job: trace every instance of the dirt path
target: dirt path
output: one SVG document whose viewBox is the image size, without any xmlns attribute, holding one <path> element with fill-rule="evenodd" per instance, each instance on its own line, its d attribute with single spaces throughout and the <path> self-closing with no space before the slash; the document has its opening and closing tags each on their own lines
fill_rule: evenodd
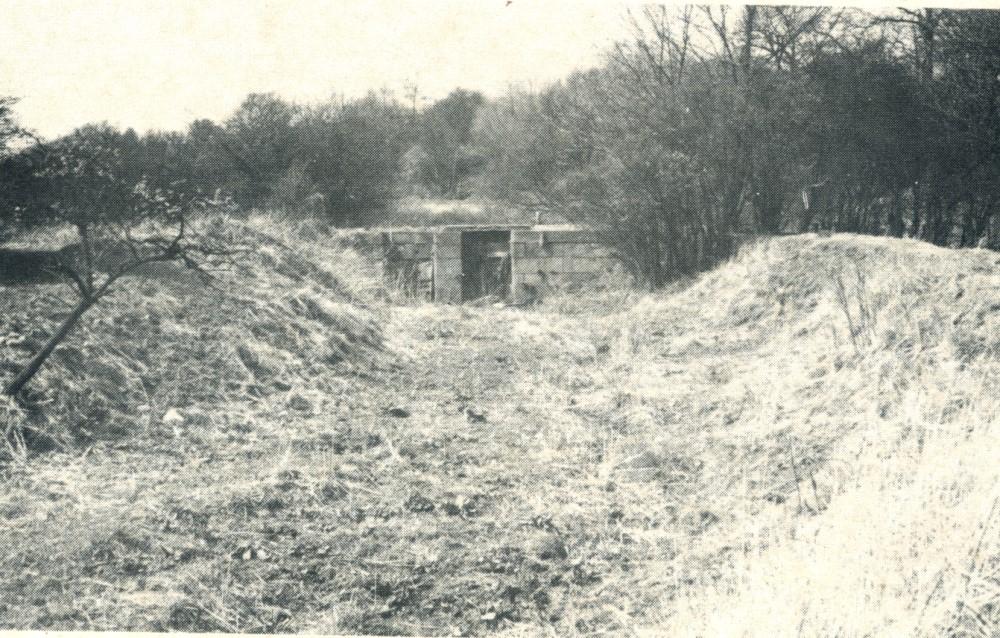
<svg viewBox="0 0 1000 638">
<path fill-rule="evenodd" d="M 594 346 L 582 324 L 553 326 L 551 317 L 500 310 L 400 309 L 391 330 L 404 361 L 375 380 L 347 382 L 334 408 L 272 415 L 274 420 L 239 421 L 238 414 L 209 414 L 172 432 L 157 426 L 146 439 L 40 460 L 11 477 L 2 505 L 0 576 L 5 582 L 0 625 L 18 627 L 279 631 L 307 629 L 364 633 L 479 633 L 514 622 L 564 623 L 570 610 L 579 615 L 587 597 L 601 596 L 599 572 L 608 568 L 606 552 L 591 543 L 621 516 L 594 470 L 600 465 L 600 442 L 585 418 L 572 409 L 573 397 L 594 361 Z M 609 621 L 580 617 L 580 628 Z M 597 515 L 602 527 L 584 533 Z"/>
<path fill-rule="evenodd" d="M 69 629 L 167 629 L 197 631 L 304 631 L 373 634 L 464 635 L 549 626 L 562 633 L 621 633 L 658 619 L 676 591 L 712 576 L 696 547 L 700 533 L 717 515 L 708 511 L 682 520 L 697 467 L 682 457 L 664 458 L 649 435 L 685 416 L 680 404 L 701 386 L 677 387 L 659 402 L 636 403 L 636 384 L 622 360 L 610 361 L 614 324 L 552 312 L 424 306 L 394 309 L 386 334 L 399 362 L 362 377 L 343 376 L 337 396 L 312 396 L 296 408 L 248 411 L 245 405 L 209 414 L 190 413 L 186 424 L 170 429 L 157 424 L 142 438 L 38 461 L 11 478 L 0 506 L 0 580 L 6 583 L 0 607 L 0 626 Z M 678 363 L 665 353 L 655 374 Z"/>
</svg>

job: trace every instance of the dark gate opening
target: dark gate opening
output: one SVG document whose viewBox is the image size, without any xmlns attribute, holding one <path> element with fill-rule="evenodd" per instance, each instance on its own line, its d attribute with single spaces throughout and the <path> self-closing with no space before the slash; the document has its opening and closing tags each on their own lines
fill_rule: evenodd
<svg viewBox="0 0 1000 638">
<path fill-rule="evenodd" d="M 464 231 L 461 237 L 462 285 L 462 301 L 468 301 L 490 296 L 505 300 L 509 297 L 511 286 L 510 231 L 490 230 L 492 231 Z"/>
</svg>

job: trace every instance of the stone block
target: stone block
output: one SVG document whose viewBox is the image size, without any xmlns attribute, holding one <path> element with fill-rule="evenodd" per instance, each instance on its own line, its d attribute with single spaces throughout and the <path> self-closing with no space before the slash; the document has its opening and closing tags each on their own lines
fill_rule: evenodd
<svg viewBox="0 0 1000 638">
<path fill-rule="evenodd" d="M 532 286 L 539 286 L 543 283 L 545 278 L 537 272 L 532 273 L 523 273 L 519 275 L 519 283 Z"/>
<path fill-rule="evenodd" d="M 447 303 L 461 303 L 462 283 L 460 273 L 441 273 L 439 270 L 435 272 L 434 295 L 436 301 Z"/>
<path fill-rule="evenodd" d="M 558 266 L 555 258 L 549 257 L 537 259 L 537 267 L 535 270 L 543 272 L 553 272 L 557 270 Z"/>
<path fill-rule="evenodd" d="M 575 244 L 573 251 L 574 256 L 587 258 L 591 258 L 599 255 L 604 247 L 599 245 L 586 243 L 579 244 Z"/>
<path fill-rule="evenodd" d="M 535 273 L 539 270 L 542 260 L 535 258 L 529 258 L 526 257 L 522 258 L 515 258 L 512 263 L 512 270 L 519 273 Z"/>
<path fill-rule="evenodd" d="M 604 271 L 606 266 L 606 260 L 591 258 L 578 258 L 573 260 L 573 268 L 568 272 L 581 273 L 599 273 Z"/>
<path fill-rule="evenodd" d="M 461 246 L 461 233 L 458 231 L 439 231 L 435 236 L 435 240 L 434 242 L 436 246 Z"/>
<path fill-rule="evenodd" d="M 435 247 L 436 254 L 439 259 L 461 259 L 461 245 L 449 244 L 444 244 L 438 243 Z"/>
<path fill-rule="evenodd" d="M 436 276 L 456 276 L 461 274 L 462 266 L 460 259 L 449 259 L 439 257 L 435 262 L 435 270 Z"/>
<path fill-rule="evenodd" d="M 523 256 L 529 258 L 537 258 L 543 256 L 543 249 L 536 245 L 530 244 L 521 244 L 523 247 L 523 254 L 518 256 Z"/>
<path fill-rule="evenodd" d="M 539 244 L 542 233 L 528 229 L 513 229 L 511 232 L 511 243 Z"/>
<path fill-rule="evenodd" d="M 564 231 L 552 231 L 544 232 L 544 237 L 545 243 L 557 244 L 564 243 L 599 243 L 598 236 L 594 231 L 586 230 L 566 230 Z"/>
<path fill-rule="evenodd" d="M 571 286 L 579 286 L 595 280 L 597 276 L 596 273 L 588 272 L 572 272 L 565 275 L 567 283 Z"/>
</svg>

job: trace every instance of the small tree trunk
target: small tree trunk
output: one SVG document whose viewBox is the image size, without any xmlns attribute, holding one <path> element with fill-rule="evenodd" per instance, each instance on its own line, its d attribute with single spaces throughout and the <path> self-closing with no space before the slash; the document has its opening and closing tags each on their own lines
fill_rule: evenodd
<svg viewBox="0 0 1000 638">
<path fill-rule="evenodd" d="M 80 236 L 84 270 L 83 280 L 88 288 L 84 293 L 88 295 L 94 290 L 94 257 L 93 248 L 89 231 L 89 226 L 86 224 L 78 224 L 77 229 L 79 238 Z"/>
<path fill-rule="evenodd" d="M 18 374 L 4 389 L 4 394 L 16 397 L 39 370 L 58 345 L 63 341 L 76 325 L 84 314 L 97 302 L 95 298 L 82 298 L 77 305 L 44 345 Z"/>
</svg>

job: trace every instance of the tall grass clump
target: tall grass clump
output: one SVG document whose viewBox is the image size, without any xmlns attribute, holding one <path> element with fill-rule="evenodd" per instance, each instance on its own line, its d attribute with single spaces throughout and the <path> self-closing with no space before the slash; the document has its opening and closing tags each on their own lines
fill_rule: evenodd
<svg viewBox="0 0 1000 638">
<path fill-rule="evenodd" d="M 28 390 L 28 412 L 4 411 L 7 446 L 54 447 L 106 438 L 123 439 L 139 434 L 172 435 L 163 418 L 169 414 L 215 414 L 214 420 L 231 421 L 255 411 L 277 409 L 289 404 L 318 410 L 342 374 L 354 374 L 381 364 L 384 320 L 374 278 L 362 256 L 333 242 L 318 241 L 313 229 L 217 216 L 196 221 L 191 231 L 209 235 L 233 249 L 237 257 L 228 268 L 216 271 L 209 286 L 179 269 L 164 268 L 135 278 L 103 303 L 55 354 Z M 4 324 L 0 352 L 4 361 L 19 362 L 30 355 L 65 310 L 59 284 L 25 288 L 20 295 L 2 295 Z M 0 373 L 14 373 L 17 365 L 5 365 Z M 6 427 L 13 418 L 21 421 L 17 427 Z"/>
<path fill-rule="evenodd" d="M 1000 630 L 1000 465 L 1000 435 L 996 424 L 1000 401 L 1000 336 L 995 299 L 1000 298 L 1000 258 L 983 250 L 950 251 L 910 241 L 835 236 L 829 239 L 784 239 L 757 246 L 735 264 L 710 274 L 691 290 L 686 301 L 715 293 L 725 311 L 710 318 L 717 326 L 730 328 L 728 339 L 755 342 L 761 368 L 734 371 L 752 401 L 729 431 L 739 431 L 744 452 L 737 464 L 715 463 L 716 481 L 745 486 L 763 475 L 774 508 L 744 497 L 723 537 L 743 541 L 742 551 L 729 555 L 727 571 L 711 585 L 686 592 L 667 612 L 659 631 L 677 636 L 995 636 Z M 812 455 L 809 472 L 796 471 L 794 456 Z M 768 430 L 782 433 L 767 453 Z"/>
</svg>

